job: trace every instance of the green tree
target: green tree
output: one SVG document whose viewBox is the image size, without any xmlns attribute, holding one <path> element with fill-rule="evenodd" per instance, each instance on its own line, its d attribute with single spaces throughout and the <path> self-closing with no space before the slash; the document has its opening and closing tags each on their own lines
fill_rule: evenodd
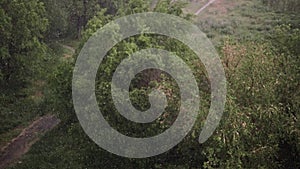
<svg viewBox="0 0 300 169">
<path fill-rule="evenodd" d="M 60 38 L 65 37 L 68 35 L 69 25 L 69 17 L 66 4 L 66 1 L 60 0 L 41 0 L 44 2 L 46 11 L 46 15 L 49 21 L 49 27 L 46 34 L 48 40 Z"/>
<path fill-rule="evenodd" d="M 45 17 L 45 10 L 43 4 L 38 0 L 13 0 L 15 1 L 7 0 L 2 0 L 0 3 L 0 40 L 1 38 L 0 47 L 0 58 L 1 56 L 0 65 L 0 87 L 2 92 L 5 89 L 16 89 L 22 86 L 27 76 L 29 75 L 32 62 L 35 58 L 43 56 L 44 51 L 45 47 L 41 40 L 46 29 L 48 21 Z"/>
<path fill-rule="evenodd" d="M 70 25 L 70 31 L 72 31 L 76 32 L 75 36 L 80 39 L 81 37 L 82 30 L 83 30 L 88 22 L 88 20 L 92 17 L 100 10 L 100 6 L 98 1 L 96 0 L 73 0 L 71 1 L 65 1 L 69 15 Z"/>
</svg>

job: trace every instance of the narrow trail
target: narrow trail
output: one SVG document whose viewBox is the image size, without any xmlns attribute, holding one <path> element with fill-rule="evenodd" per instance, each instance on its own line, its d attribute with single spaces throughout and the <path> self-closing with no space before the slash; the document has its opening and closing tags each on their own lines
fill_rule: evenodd
<svg viewBox="0 0 300 169">
<path fill-rule="evenodd" d="M 60 44 L 61 47 L 69 51 L 69 52 L 64 53 L 63 56 L 64 58 L 68 59 L 69 58 L 73 58 L 71 57 L 75 54 L 76 50 L 72 47 L 64 44 Z"/>
<path fill-rule="evenodd" d="M 208 7 L 216 1 L 218 0 L 209 0 L 206 4 L 195 12 L 194 15 L 198 15 Z M 150 8 L 151 10 L 155 9 L 155 8 L 157 5 L 159 1 L 160 0 L 152 0 L 151 6 Z M 170 2 L 171 4 L 176 2 L 176 0 L 171 0 Z"/>
<path fill-rule="evenodd" d="M 160 0 L 152 0 L 150 7 L 150 10 L 153 11 L 156 7 L 159 1 Z"/>
<path fill-rule="evenodd" d="M 203 11 L 209 6 L 217 0 L 210 0 L 209 2 L 205 4 L 205 5 L 195 12 L 195 15 L 198 15 Z"/>
<path fill-rule="evenodd" d="M 17 137 L 13 139 L 4 147 L 0 150 L 0 169 L 3 169 L 7 167 L 11 164 L 15 162 L 19 159 L 30 150 L 31 146 L 39 140 L 41 136 L 51 130 L 60 123 L 60 119 L 57 118 L 53 115 L 46 115 L 34 121 L 20 133 Z M 62 47 L 70 51 L 68 55 L 66 52 L 63 56 L 68 58 L 73 56 L 72 55 L 76 52 L 74 48 L 70 46 L 62 44 L 60 44 Z"/>
<path fill-rule="evenodd" d="M 0 169 L 4 169 L 17 160 L 23 155 L 28 152 L 30 148 L 34 143 L 38 141 L 41 135 L 44 134 L 52 129 L 60 123 L 59 119 L 52 115 L 46 115 L 42 117 L 33 122 L 26 128 L 15 138 L 5 147 L 1 150 L 0 163 Z"/>
<path fill-rule="evenodd" d="M 73 54 L 77 51 L 72 47 L 67 45 L 61 44 L 62 47 L 70 51 L 71 51 L 72 55 Z"/>
</svg>

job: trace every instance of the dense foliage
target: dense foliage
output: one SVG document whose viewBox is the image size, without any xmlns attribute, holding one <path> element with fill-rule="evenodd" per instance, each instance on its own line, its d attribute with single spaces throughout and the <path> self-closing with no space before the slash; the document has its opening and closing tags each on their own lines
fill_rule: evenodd
<svg viewBox="0 0 300 169">
<path fill-rule="evenodd" d="M 263 0 L 264 3 L 268 5 L 277 10 L 293 12 L 296 12 L 300 10 L 300 2 L 296 0 Z"/>
<path fill-rule="evenodd" d="M 47 24 L 47 20 L 44 15 L 45 11 L 43 4 L 37 0 L 30 1 L 22 0 L 11 1 L 9 0 L 5 0 L 0 2 L 1 28 L 0 36 L 1 40 L 0 45 L 0 58 L 1 56 L 0 65 L 1 70 L 0 75 L 1 92 L 4 89 L 12 89 L 16 88 L 24 82 L 24 78 L 29 75 L 28 72 L 29 65 L 32 64 L 32 60 L 39 56 L 43 54 L 44 47 L 40 40 L 43 36 L 43 32 L 46 30 Z"/>
<path fill-rule="evenodd" d="M 209 140 L 203 144 L 198 144 L 198 137 L 209 109 L 210 101 L 210 87 L 204 67 L 191 50 L 181 42 L 164 36 L 143 34 L 128 38 L 117 44 L 107 55 L 99 68 L 95 85 L 97 100 L 100 108 L 109 124 L 120 132 L 129 136 L 141 137 L 152 136 L 164 131 L 172 125 L 177 116 L 180 104 L 179 88 L 173 78 L 167 74 L 157 70 L 147 70 L 140 73 L 132 81 L 130 88 L 130 98 L 133 105 L 140 110 L 147 110 L 149 106 L 148 94 L 155 88 L 162 90 L 167 94 L 168 106 L 162 116 L 152 123 L 146 124 L 137 124 L 130 122 L 120 115 L 114 105 L 111 94 L 111 78 L 116 68 L 126 57 L 142 49 L 153 48 L 164 49 L 175 53 L 187 63 L 196 77 L 201 97 L 201 107 L 196 124 L 189 134 L 181 143 L 171 150 L 158 156 L 144 159 L 129 159 L 114 155 L 98 147 L 83 131 L 78 121 L 73 108 L 72 93 L 72 75 L 75 62 L 80 50 L 88 39 L 99 29 L 111 21 L 122 16 L 141 12 L 154 11 L 172 14 L 193 21 L 191 16 L 183 12 L 184 3 L 167 0 L 159 0 L 154 4 L 144 0 L 73 0 L 69 1 L 61 0 L 45 0 L 43 4 L 38 0 L 2 0 L 0 11 L 0 39 L 0 64 L 1 70 L 0 75 L 1 89 L 15 92 L 25 80 L 29 78 L 26 70 L 42 71 L 45 79 L 46 87 L 44 99 L 38 106 L 39 111 L 49 111 L 56 114 L 63 122 L 51 132 L 46 134 L 22 159 L 22 163 L 17 164 L 11 168 L 171 168 L 300 168 L 300 84 L 300 36 L 299 15 L 293 14 L 295 21 L 289 25 L 289 14 L 281 13 L 277 14 L 272 10 L 254 5 L 252 12 L 246 11 L 250 6 L 242 5 L 237 11 L 241 13 L 241 18 L 250 18 L 248 25 L 239 20 L 227 26 L 223 21 L 219 24 L 208 19 L 198 24 L 215 42 L 226 72 L 228 93 L 225 111 L 220 125 Z M 62 38 L 74 38 L 80 42 L 72 60 L 60 60 L 55 57 L 60 54 L 61 47 L 46 45 L 41 41 L 44 36 L 50 41 L 56 41 Z M 277 1 L 257 0 L 257 4 L 265 3 L 279 11 L 296 11 L 299 7 L 299 2 L 294 0 Z M 52 71 L 37 68 L 45 62 L 56 68 Z M 19 122 L 11 126 L 6 122 L 4 127 L 0 129 L 0 134 L 17 126 Z M 255 23 L 270 18 L 277 20 L 268 24 Z M 1 109 L 1 114 L 10 111 L 7 109 Z M 278 22 L 278 16 L 285 19 Z M 43 62 L 35 59 L 42 57 Z M 260 18 L 266 13 L 265 19 Z M 5 118 L 9 119 L 7 114 Z"/>
<path fill-rule="evenodd" d="M 271 32 L 268 40 L 259 40 L 255 42 L 245 41 L 239 41 L 229 38 L 224 40 L 220 50 L 223 56 L 224 65 L 226 69 L 228 81 L 228 90 L 227 105 L 224 119 L 213 137 L 199 148 L 195 142 L 209 103 L 209 87 L 201 84 L 203 98 L 202 106 L 207 108 L 199 113 L 200 117 L 194 131 L 177 147 L 165 155 L 145 160 L 134 160 L 128 164 L 128 167 L 137 166 L 144 168 L 164 168 L 177 166 L 181 168 L 199 167 L 210 168 L 276 168 L 280 167 L 295 168 L 299 167 L 299 128 L 298 124 L 299 112 L 299 93 L 297 89 L 299 85 L 299 51 L 297 47 L 299 43 L 299 30 L 283 24 Z M 143 48 L 152 47 L 163 48 L 180 54 L 185 53 L 183 60 L 192 62 L 193 55 L 181 44 L 171 39 L 142 35 L 124 41 L 116 46 L 107 57 L 103 67 L 99 67 L 99 72 L 107 72 L 99 77 L 96 83 L 99 106 L 109 122 L 113 126 L 121 132 L 134 136 L 154 135 L 167 129 L 176 117 L 174 113 L 178 108 L 178 102 L 171 97 L 168 101 L 171 106 L 166 109 L 166 118 L 161 118 L 153 124 L 148 124 L 153 127 L 130 124 L 118 115 L 118 113 L 114 108 L 110 93 L 110 82 L 113 71 L 120 61 L 130 54 Z M 136 87 L 131 91 L 131 102 L 143 111 L 149 106 L 147 98 L 148 88 L 143 88 L 141 83 L 145 82 L 141 76 L 131 84 Z M 108 16 L 103 12 L 90 20 L 84 35 L 85 39 L 108 22 Z M 172 95 L 179 95 L 176 86 L 167 76 L 162 76 L 150 87 L 159 87 Z M 122 9 L 120 14 L 124 15 L 147 10 L 144 3 L 135 3 L 135 7 L 130 6 L 131 0 L 128 4 L 130 10 Z M 162 3 L 155 8 L 160 11 L 180 15 L 183 13 L 175 12 Z M 206 81 L 204 72 L 199 70 L 196 74 L 200 82 Z M 113 165 L 117 168 L 124 165 L 127 159 L 119 158 L 123 159 Z M 93 152 L 100 156 L 103 152 Z M 177 160 L 180 156 L 184 160 Z M 153 129 L 159 127 L 159 131 Z"/>
</svg>

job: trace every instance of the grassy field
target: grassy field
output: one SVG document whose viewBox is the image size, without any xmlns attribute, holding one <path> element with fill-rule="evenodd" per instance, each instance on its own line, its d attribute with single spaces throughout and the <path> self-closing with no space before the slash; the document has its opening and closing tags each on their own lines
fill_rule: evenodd
<svg viewBox="0 0 300 169">
<path fill-rule="evenodd" d="M 256 1 L 244 0 L 218 0 L 206 9 L 200 14 L 194 18 L 194 20 L 201 30 L 206 33 L 208 37 L 212 40 L 215 45 L 220 45 L 224 39 L 229 37 L 238 40 L 254 41 L 258 40 L 262 38 L 266 38 L 275 26 L 283 24 L 290 24 L 293 26 L 299 25 L 300 21 L 300 16 L 295 13 L 287 14 L 276 12 L 263 4 L 262 2 L 255 0 Z M 204 4 L 203 2 L 198 4 L 196 0 L 195 2 L 188 5 L 185 11 L 189 12 L 193 12 L 195 11 Z"/>
</svg>

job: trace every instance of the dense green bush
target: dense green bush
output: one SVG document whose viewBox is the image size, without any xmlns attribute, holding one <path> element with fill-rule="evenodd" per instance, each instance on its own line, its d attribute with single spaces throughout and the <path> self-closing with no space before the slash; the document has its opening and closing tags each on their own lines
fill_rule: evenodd
<svg viewBox="0 0 300 169">
<path fill-rule="evenodd" d="M 278 75 L 282 74 L 282 65 L 277 64 L 284 59 L 282 55 L 276 52 L 278 48 L 274 49 L 272 43 L 258 42 L 254 43 L 250 42 L 245 44 L 234 43 L 231 41 L 226 41 L 222 49 L 224 65 L 227 71 L 228 89 L 227 108 L 223 122 L 220 126 L 216 133 L 205 145 L 203 153 L 208 158 L 204 166 L 208 168 L 214 167 L 229 168 L 298 168 L 300 164 L 297 160 L 299 157 L 299 138 L 300 140 L 299 126 L 297 126 L 297 117 L 292 115 L 294 113 L 299 115 L 299 110 L 293 110 L 297 112 L 289 113 L 285 111 L 286 107 L 292 108 L 287 104 L 283 104 L 280 97 L 285 97 L 288 93 L 282 92 L 278 92 L 277 89 L 282 87 L 287 81 Z M 290 78 L 295 78 L 299 72 L 295 70 L 288 74 L 284 74 Z M 284 65 L 284 69 L 294 69 L 290 67 Z M 291 80 L 288 80 L 289 84 L 293 84 Z"/>
<path fill-rule="evenodd" d="M 273 8 L 280 11 L 294 12 L 298 12 L 300 8 L 300 2 L 296 0 L 262 0 L 263 2 L 264 3 Z"/>
<path fill-rule="evenodd" d="M 0 2 L 0 26 L 0 40 L 1 38 L 0 47 L 0 88 L 1 94 L 5 92 L 8 94 L 7 89 L 9 89 L 13 92 L 25 86 L 24 84 L 28 79 L 31 75 L 33 68 L 28 65 L 33 65 L 37 58 L 41 58 L 44 56 L 45 46 L 41 41 L 43 34 L 47 27 L 47 20 L 44 15 L 45 10 L 43 4 L 37 0 L 28 1 L 24 0 L 17 0 L 15 1 L 5 0 Z"/>
</svg>

